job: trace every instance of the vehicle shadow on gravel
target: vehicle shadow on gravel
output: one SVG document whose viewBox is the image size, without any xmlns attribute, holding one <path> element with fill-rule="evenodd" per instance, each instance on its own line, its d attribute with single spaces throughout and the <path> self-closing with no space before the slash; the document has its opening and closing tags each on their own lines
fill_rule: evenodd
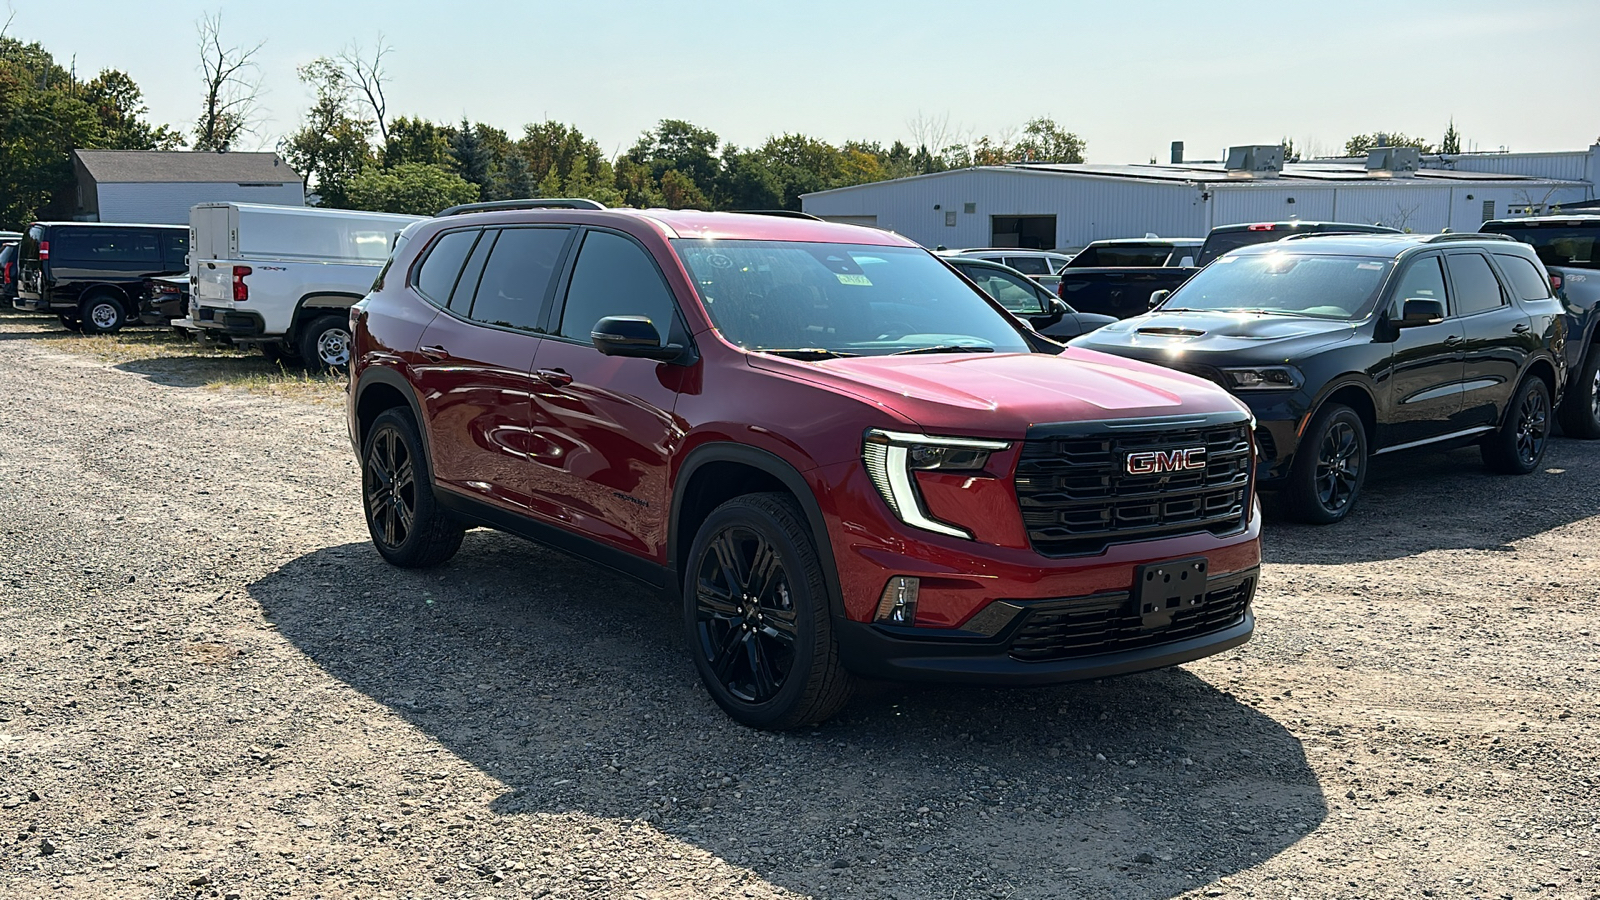
<svg viewBox="0 0 1600 900">
<path fill-rule="evenodd" d="M 365 543 L 326 548 L 292 560 L 248 588 L 277 630 L 329 674 L 382 703 L 448 750 L 506 786 L 489 808 L 499 815 L 588 820 L 596 833 L 634 835 L 634 850 L 654 829 L 795 891 L 889 897 L 1018 895 L 1163 898 L 1194 889 L 1285 851 L 1326 817 L 1326 802 L 1298 740 L 1274 719 L 1223 689 L 1182 669 L 1054 688 L 1003 690 L 868 685 L 836 720 L 777 736 L 737 726 L 709 701 L 686 655 L 675 610 L 631 581 L 513 538 L 474 530 L 451 565 L 423 573 L 393 569 Z M 1220 682 L 1236 666 L 1231 655 L 1206 666 Z"/>
<path fill-rule="evenodd" d="M 1597 511 L 1587 486 L 1600 482 L 1600 443 L 1553 437 L 1539 470 L 1523 477 L 1492 474 L 1483 464 L 1475 446 L 1446 452 L 1413 452 L 1384 457 L 1374 462 L 1356 507 L 1344 521 L 1331 526 L 1305 526 L 1286 521 L 1267 497 L 1263 535 L 1263 559 L 1269 563 L 1321 565 L 1398 559 L 1434 550 L 1459 549 L 1510 551 L 1514 542 L 1596 515 Z"/>
</svg>

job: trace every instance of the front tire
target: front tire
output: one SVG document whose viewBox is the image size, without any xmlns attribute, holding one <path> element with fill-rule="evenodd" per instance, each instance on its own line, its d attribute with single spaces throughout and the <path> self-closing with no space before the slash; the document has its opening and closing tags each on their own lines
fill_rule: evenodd
<svg viewBox="0 0 1600 900">
<path fill-rule="evenodd" d="M 101 294 L 85 299 L 80 308 L 82 331 L 88 334 L 112 334 L 120 331 L 126 321 L 126 313 L 121 302 L 108 295 Z"/>
<path fill-rule="evenodd" d="M 362 456 L 363 505 L 370 535 L 380 554 L 391 563 L 402 568 L 423 568 L 441 564 L 455 555 L 463 541 L 465 528 L 437 504 L 418 430 L 408 411 L 392 408 L 380 414 L 369 429 Z"/>
<path fill-rule="evenodd" d="M 750 727 L 779 730 L 822 721 L 837 713 L 849 699 L 854 682 L 841 663 L 832 628 L 829 593 L 822 574 L 822 566 L 803 514 L 790 496 L 770 493 L 739 496 L 719 506 L 703 523 L 694 540 L 684 584 L 684 618 L 691 654 L 710 695 L 732 718 Z"/>
<path fill-rule="evenodd" d="M 1482 442 L 1480 449 L 1485 466 L 1496 473 L 1518 475 L 1529 474 L 1538 467 L 1546 451 L 1550 430 L 1550 391 L 1539 377 L 1528 377 L 1517 391 L 1500 427 Z"/>
<path fill-rule="evenodd" d="M 349 365 L 352 340 L 348 317 L 336 315 L 325 315 L 311 321 L 300 336 L 298 349 L 301 357 L 309 368 L 315 371 L 342 371 Z"/>
<path fill-rule="evenodd" d="M 1342 520 L 1353 507 L 1363 485 L 1368 467 L 1367 438 L 1361 417 L 1348 406 L 1333 404 L 1322 409 L 1307 429 L 1299 445 L 1283 497 L 1285 509 L 1292 519 L 1309 524 L 1330 524 Z"/>
<path fill-rule="evenodd" d="M 1558 420 L 1564 434 L 1569 437 L 1592 440 L 1600 438 L 1600 345 L 1594 345 L 1587 348 L 1584 362 L 1574 374 L 1558 412 Z"/>
</svg>

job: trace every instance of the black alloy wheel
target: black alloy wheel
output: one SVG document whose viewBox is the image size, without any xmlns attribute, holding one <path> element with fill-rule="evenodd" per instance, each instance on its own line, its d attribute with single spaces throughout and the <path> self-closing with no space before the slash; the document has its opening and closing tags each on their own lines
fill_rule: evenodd
<svg viewBox="0 0 1600 900">
<path fill-rule="evenodd" d="M 695 665 L 711 697 L 736 720 L 751 727 L 781 729 L 824 720 L 848 702 L 853 682 L 841 664 L 833 634 L 828 590 L 804 514 L 788 494 L 755 494 L 733 498 L 714 510 L 697 531 L 684 584 L 684 622 Z"/>
<path fill-rule="evenodd" d="M 1582 439 L 1600 439 L 1600 343 L 1587 348 L 1584 361 L 1573 373 L 1558 413 L 1558 419 L 1565 436 Z"/>
<path fill-rule="evenodd" d="M 1529 474 L 1537 468 L 1546 451 L 1550 432 L 1551 407 L 1549 389 L 1539 377 L 1528 377 L 1518 390 L 1500 428 L 1487 437 L 1480 447 L 1484 462 L 1493 471 L 1504 474 Z"/>
<path fill-rule="evenodd" d="M 1294 520 L 1310 524 L 1331 524 L 1344 518 L 1354 506 L 1365 480 L 1368 458 L 1365 426 L 1359 415 L 1348 406 L 1333 404 L 1320 410 L 1304 433 L 1297 450 L 1283 494 L 1285 511 Z"/>
<path fill-rule="evenodd" d="M 362 482 L 365 517 L 375 546 L 386 560 L 400 567 L 413 568 L 432 566 L 450 559 L 459 549 L 466 528 L 437 504 L 419 434 L 408 411 L 397 408 L 381 413 L 368 429 L 362 461 Z"/>
</svg>

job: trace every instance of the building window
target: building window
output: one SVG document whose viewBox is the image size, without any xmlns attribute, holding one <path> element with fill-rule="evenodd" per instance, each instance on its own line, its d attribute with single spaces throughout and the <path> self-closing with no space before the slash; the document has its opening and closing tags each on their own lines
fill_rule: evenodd
<svg viewBox="0 0 1600 900">
<path fill-rule="evenodd" d="M 954 211 L 948 211 L 945 215 L 945 225 L 948 227 L 953 227 L 957 225 L 957 213 Z"/>
<path fill-rule="evenodd" d="M 968 202 L 964 204 L 963 212 L 967 214 L 976 214 L 976 203 L 972 202 Z"/>
</svg>

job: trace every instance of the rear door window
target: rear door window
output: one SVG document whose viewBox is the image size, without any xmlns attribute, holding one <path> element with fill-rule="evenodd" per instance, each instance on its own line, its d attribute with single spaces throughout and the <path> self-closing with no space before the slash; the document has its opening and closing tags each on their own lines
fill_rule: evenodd
<svg viewBox="0 0 1600 900">
<path fill-rule="evenodd" d="M 1550 298 L 1550 282 L 1531 261 L 1519 256 L 1496 253 L 1496 259 L 1518 296 L 1524 300 L 1538 300 Z"/>
<path fill-rule="evenodd" d="M 425 297 L 440 305 L 448 303 L 464 262 L 478 235 L 477 229 L 447 233 L 439 238 L 423 262 L 416 278 L 415 287 Z"/>
<path fill-rule="evenodd" d="M 1045 275 L 1052 274 L 1047 260 L 1042 257 L 1018 256 L 1018 257 L 1005 257 L 1005 264 L 1016 270 L 1028 275 Z"/>
<path fill-rule="evenodd" d="M 650 255 L 633 240 L 610 232 L 594 231 L 586 236 L 575 265 L 562 314 L 560 335 L 589 344 L 592 330 L 599 319 L 610 316 L 644 316 L 654 324 L 663 341 L 667 340 L 674 320 L 676 308 L 671 292 Z"/>
<path fill-rule="evenodd" d="M 562 258 L 562 252 L 571 234 L 569 228 L 508 228 L 501 231 L 490 252 L 477 287 L 470 314 L 473 320 L 496 326 L 531 331 L 538 331 L 548 297 Z"/>
<path fill-rule="evenodd" d="M 1467 316 L 1502 306 L 1505 302 L 1504 294 L 1498 280 L 1485 257 L 1475 253 L 1459 253 L 1446 256 L 1446 262 L 1454 292 L 1458 316 Z"/>
<path fill-rule="evenodd" d="M 166 264 L 181 265 L 185 263 L 188 251 L 188 231 L 164 231 L 159 235 Z"/>
</svg>

